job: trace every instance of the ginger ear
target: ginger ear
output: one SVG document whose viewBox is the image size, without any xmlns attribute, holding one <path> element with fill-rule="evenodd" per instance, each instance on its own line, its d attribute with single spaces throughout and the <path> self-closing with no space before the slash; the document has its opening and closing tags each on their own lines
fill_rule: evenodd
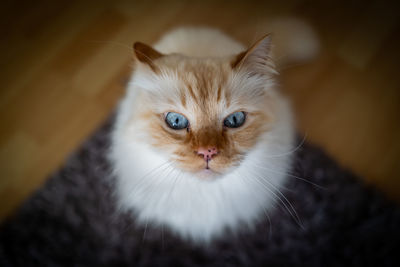
<svg viewBox="0 0 400 267">
<path fill-rule="evenodd" d="M 154 60 L 155 60 L 165 55 L 163 55 L 163 54 L 154 49 L 150 46 L 140 42 L 136 42 L 133 46 L 134 51 L 135 55 L 138 60 L 139 61 L 148 65 L 153 71 L 157 71 L 158 67 L 155 65 Z"/>
<path fill-rule="evenodd" d="M 260 39 L 247 50 L 238 54 L 231 63 L 232 68 L 238 70 L 244 68 L 248 71 L 253 74 L 277 74 L 275 67 L 271 58 L 271 36 L 272 35 L 268 34 Z"/>
</svg>

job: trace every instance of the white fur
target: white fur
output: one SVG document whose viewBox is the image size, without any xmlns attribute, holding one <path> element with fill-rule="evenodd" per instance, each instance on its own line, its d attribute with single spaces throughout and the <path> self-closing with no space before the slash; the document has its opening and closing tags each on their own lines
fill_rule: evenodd
<svg viewBox="0 0 400 267">
<path fill-rule="evenodd" d="M 142 125 L 127 123 L 139 105 L 135 100 L 142 87 L 151 86 L 134 75 L 126 96 L 121 103 L 117 117 L 112 139 L 111 159 L 114 163 L 117 180 L 117 197 L 122 207 L 135 212 L 141 224 L 153 223 L 166 226 L 182 237 L 199 242 L 208 241 L 222 234 L 224 229 L 236 230 L 242 224 L 252 226 L 257 219 L 262 219 L 277 200 L 277 190 L 284 182 L 290 163 L 290 152 L 293 147 L 293 125 L 290 108 L 286 100 L 276 93 L 278 110 L 273 127 L 263 135 L 252 151 L 246 155 L 240 166 L 223 176 L 216 179 L 199 179 L 198 177 L 174 167 L 168 160 L 168 155 L 150 146 L 145 134 L 141 133 Z M 243 46 L 217 31 L 204 29 L 197 31 L 193 29 L 180 29 L 170 33 L 154 46 L 161 52 L 182 52 L 188 55 L 203 56 L 197 52 L 191 55 L 190 51 L 208 51 L 204 56 L 218 56 L 223 50 L 224 55 L 233 54 L 243 51 Z"/>
</svg>

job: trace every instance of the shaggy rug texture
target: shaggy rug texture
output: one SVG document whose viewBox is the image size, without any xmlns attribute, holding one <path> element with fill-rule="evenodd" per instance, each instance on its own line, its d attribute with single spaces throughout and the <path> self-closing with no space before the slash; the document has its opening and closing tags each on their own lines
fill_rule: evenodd
<svg viewBox="0 0 400 267">
<path fill-rule="evenodd" d="M 198 246 L 184 241 L 173 235 L 167 228 L 149 225 L 145 228 L 136 224 L 134 214 L 120 213 L 116 208 L 113 193 L 113 180 L 106 154 L 109 147 L 109 137 L 112 121 L 110 120 L 89 139 L 76 153 L 71 156 L 62 169 L 57 172 L 10 217 L 0 227 L 0 266 L 219 266 L 399 266 L 400 242 L 400 208 L 372 188 L 366 186 L 355 176 L 341 168 L 318 148 L 305 144 L 296 151 L 295 162 L 289 180 L 283 192 L 298 214 L 298 219 L 288 203 L 277 202 L 276 208 L 252 230 L 245 230 L 235 234 L 229 233 L 207 246 Z"/>
</svg>

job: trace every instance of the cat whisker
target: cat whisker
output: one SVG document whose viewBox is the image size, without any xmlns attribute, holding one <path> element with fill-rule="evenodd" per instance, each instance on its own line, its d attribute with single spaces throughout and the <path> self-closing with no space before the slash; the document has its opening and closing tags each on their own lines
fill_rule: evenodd
<svg viewBox="0 0 400 267">
<path fill-rule="evenodd" d="M 304 227 L 300 218 L 297 212 L 291 203 L 284 195 L 281 191 L 270 183 L 265 179 L 261 177 L 255 176 L 254 177 L 254 181 L 258 182 L 265 189 L 276 197 L 281 202 L 288 212 L 300 227 L 304 228 Z M 270 188 L 268 187 L 271 186 L 279 193 L 279 195 Z M 269 185 L 264 184 L 264 182 L 267 182 Z"/>
<path fill-rule="evenodd" d="M 270 172 L 278 174 L 283 174 L 293 178 L 295 178 L 305 182 L 318 188 L 319 189 L 327 190 L 327 188 L 312 182 L 305 178 L 297 176 L 293 174 L 286 172 L 282 172 L 271 169 L 266 167 L 262 165 L 259 165 L 253 162 L 249 163 L 251 164 L 258 168 L 264 169 Z"/>
<path fill-rule="evenodd" d="M 176 183 L 177 183 L 178 178 L 181 176 L 182 172 L 179 172 L 177 176 L 175 178 L 173 184 L 172 182 L 171 190 L 170 190 L 166 199 L 170 199 L 170 195 L 171 195 Z M 149 220 L 147 217 L 144 230 L 142 240 L 142 242 L 144 242 L 146 233 L 147 232 L 148 220 Z M 167 179 L 170 176 L 174 169 L 172 167 L 171 169 L 166 176 L 163 176 L 163 179 Z M 162 200 L 162 196 L 161 194 L 157 202 L 161 202 Z M 165 170 L 170 167 L 171 167 L 171 164 L 165 168 Z M 163 235 L 163 225 L 161 225 L 162 229 L 162 237 Z M 162 238 L 163 240 L 163 237 Z"/>
<path fill-rule="evenodd" d="M 148 193 L 152 192 L 150 191 L 152 190 L 161 184 L 164 180 L 164 179 L 168 179 L 171 174 L 174 170 L 174 169 L 170 163 L 167 167 L 162 170 L 161 171 L 160 175 L 155 175 L 147 179 L 151 179 L 151 182 L 146 185 L 140 185 L 141 189 L 140 191 L 136 191 L 136 192 L 146 196 L 147 195 L 152 195 Z M 156 184 L 151 183 L 155 180 L 156 180 Z M 163 171 L 167 172 L 166 174 L 162 173 Z"/>
<path fill-rule="evenodd" d="M 303 137 L 301 142 L 293 149 L 289 151 L 285 152 L 281 154 L 275 155 L 268 155 L 267 158 L 274 158 L 286 156 L 291 154 L 295 152 L 302 147 L 305 142 L 305 141 L 307 137 L 307 133 L 305 133 Z"/>
<path fill-rule="evenodd" d="M 169 164 L 168 167 L 171 163 L 171 161 L 167 160 L 167 161 L 159 165 L 158 166 L 151 170 L 139 179 L 142 180 L 147 176 L 150 175 L 150 174 L 166 164 Z"/>
<path fill-rule="evenodd" d="M 145 240 L 147 230 L 147 226 L 148 226 L 149 219 L 147 217 L 146 221 L 143 234 L 142 239 L 142 244 Z"/>
<path fill-rule="evenodd" d="M 183 172 L 179 172 L 177 176 L 175 178 L 171 186 L 171 188 L 169 192 L 168 191 L 167 199 L 172 201 L 171 198 L 171 196 L 174 190 L 175 186 L 176 185 L 179 178 L 181 177 L 182 173 Z"/>
<path fill-rule="evenodd" d="M 175 198 L 171 197 L 180 177 L 181 177 L 183 173 L 180 171 L 179 170 L 174 179 L 172 177 L 171 180 L 173 179 L 173 182 L 171 183 L 171 187 L 167 194 L 168 195 L 162 194 L 160 194 L 157 201 L 159 203 L 163 202 L 163 200 L 168 201 L 173 201 L 174 199 Z M 164 237 L 164 224 L 161 224 L 161 232 L 162 244 L 162 248 L 165 249 L 165 247 L 164 242 L 165 244 Z M 173 168 L 172 167 L 171 170 L 161 179 L 169 179 L 169 177 L 173 174 L 175 173 L 173 172 L 178 170 L 176 170 Z"/>
<path fill-rule="evenodd" d="M 164 171 L 165 171 L 171 167 L 171 163 L 169 160 L 159 165 L 151 170 L 140 178 L 138 183 L 134 185 L 131 189 L 129 195 L 128 193 L 128 197 L 135 193 L 146 193 L 147 189 L 149 188 L 151 183 L 150 183 L 146 186 L 143 189 L 142 186 L 147 181 L 156 179 L 159 175 L 156 174 L 158 174 Z M 142 189 L 141 190 L 138 191 L 138 189 Z"/>
<path fill-rule="evenodd" d="M 132 192 L 136 190 L 136 188 L 140 187 L 144 183 L 150 180 L 154 180 L 157 175 L 158 174 L 166 170 L 170 167 L 170 163 L 168 162 L 167 161 L 165 166 L 165 164 L 163 164 L 160 166 L 159 166 L 147 174 L 145 175 L 140 179 L 139 178 L 139 183 L 138 183 L 132 188 Z M 161 167 L 163 168 L 160 168 Z"/>
<path fill-rule="evenodd" d="M 182 172 L 176 169 L 175 170 L 171 163 L 168 167 L 163 170 L 166 171 L 170 168 L 168 172 L 165 174 L 156 177 L 156 179 L 160 179 L 159 180 L 157 184 L 151 184 L 147 185 L 144 192 L 142 190 L 142 193 L 146 193 L 150 190 L 155 188 L 166 180 L 172 180 L 174 181 L 170 184 L 172 185 L 170 190 L 169 190 L 167 195 L 163 194 L 160 194 L 157 200 L 152 200 L 155 201 L 157 205 L 163 201 L 161 200 L 171 200 L 171 198 L 170 197 L 177 182 L 177 181 L 182 174 Z M 172 175 L 176 174 L 176 178 L 170 178 L 171 174 Z M 148 195 L 152 195 L 150 194 L 145 194 Z M 178 171 L 177 175 L 176 173 L 177 171 Z"/>
<path fill-rule="evenodd" d="M 261 204 L 259 199 L 256 200 L 256 201 L 259 206 L 263 209 L 263 212 L 265 216 L 269 223 L 268 225 L 267 223 L 268 231 L 268 238 L 270 239 L 272 235 L 272 225 L 270 217 L 265 207 Z M 241 172 L 239 172 L 241 180 L 244 183 L 242 184 L 246 184 L 246 180 L 247 179 L 242 178 L 247 176 L 243 176 Z M 254 196 L 258 195 L 251 189 L 253 192 Z M 251 188 L 251 187 L 252 186 L 248 187 Z M 246 186 L 248 185 L 244 185 Z"/>
<path fill-rule="evenodd" d="M 297 220 L 296 220 L 300 226 L 304 229 L 304 226 L 300 217 L 293 205 L 288 199 L 282 192 L 279 188 L 272 183 L 268 181 L 269 180 L 264 178 L 264 177 L 259 177 L 260 181 L 269 184 L 272 188 L 276 190 L 281 197 L 287 202 L 293 211 Z"/>
<path fill-rule="evenodd" d="M 280 203 L 287 211 L 288 213 L 301 228 L 304 229 L 304 226 L 297 212 L 291 203 L 280 191 L 280 190 L 275 187 L 277 191 L 281 194 L 284 199 L 284 200 L 279 196 L 271 189 L 266 185 L 263 183 L 264 179 L 259 178 L 255 177 L 255 179 L 247 179 L 250 181 L 257 182 L 257 184 L 261 185 L 261 188 L 266 190 L 267 192 L 272 194 L 275 197 L 271 199 L 271 200 L 278 204 Z M 271 221 L 269 216 L 265 210 L 265 215 L 267 216 L 271 226 L 272 227 Z M 244 177 L 248 177 L 246 176 L 241 176 Z"/>
<path fill-rule="evenodd" d="M 276 193 L 266 185 L 262 182 L 261 182 L 259 178 L 255 178 L 254 181 L 258 182 L 258 184 L 259 184 L 270 193 L 274 195 L 275 199 L 280 201 L 280 202 L 294 220 L 297 223 L 302 227 L 301 221 L 299 219 L 295 210 L 292 206 L 293 205 L 288 206 L 288 203 L 287 203 Z"/>
</svg>

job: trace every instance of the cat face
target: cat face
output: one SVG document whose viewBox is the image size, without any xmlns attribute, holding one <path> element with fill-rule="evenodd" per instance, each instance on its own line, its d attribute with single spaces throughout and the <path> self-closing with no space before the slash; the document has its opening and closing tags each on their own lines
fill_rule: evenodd
<svg viewBox="0 0 400 267">
<path fill-rule="evenodd" d="M 166 156 L 176 167 L 201 177 L 216 177 L 224 174 L 239 165 L 246 155 L 272 126 L 274 118 L 273 67 L 268 55 L 269 51 L 269 37 L 265 37 L 247 51 L 231 57 L 209 59 L 193 58 L 178 54 L 164 55 L 148 46 L 141 43 L 135 43 L 135 52 L 137 60 L 135 75 L 133 80 L 139 89 L 137 96 L 137 107 L 132 113 L 130 123 L 140 126 L 144 141 Z"/>
</svg>

